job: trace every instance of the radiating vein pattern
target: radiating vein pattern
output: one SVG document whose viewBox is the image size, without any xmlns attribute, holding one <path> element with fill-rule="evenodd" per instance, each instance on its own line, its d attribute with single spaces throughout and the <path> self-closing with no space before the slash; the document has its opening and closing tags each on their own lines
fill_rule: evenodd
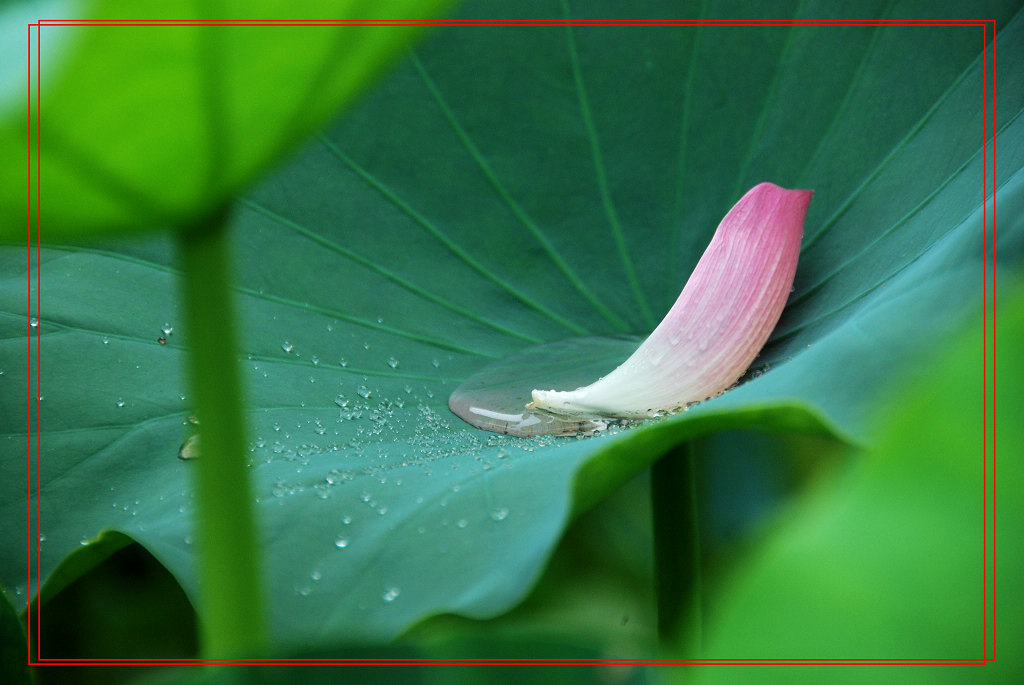
<svg viewBox="0 0 1024 685">
<path fill-rule="evenodd" d="M 588 333 L 585 328 L 559 314 L 506 281 L 495 274 L 452 240 L 434 224 L 407 203 L 342 151 L 332 142 L 321 135 L 319 139 L 338 159 L 383 196 L 439 241 L 458 258 L 483 277 L 527 306 L 577 334 L 584 335 Z"/>
<path fill-rule="evenodd" d="M 789 301 L 788 306 L 792 307 L 804 301 L 831 280 L 837 276 L 876 247 L 914 217 L 973 164 L 978 163 L 981 158 L 983 149 L 979 148 L 976 153 L 966 160 L 950 175 L 931 191 L 928 195 L 897 221 L 876 236 L 856 252 L 848 257 L 815 283 L 805 287 Z M 1018 112 L 1008 121 L 1001 128 L 997 135 L 1007 130 L 1022 114 L 1023 110 Z M 922 247 L 922 252 L 926 251 L 939 239 Z M 912 255 L 911 261 L 918 255 Z"/>
<path fill-rule="evenodd" d="M 908 142 L 914 138 L 948 99 L 967 78 L 970 74 L 977 73 L 981 62 L 980 54 L 967 69 L 963 71 L 927 111 L 861 182 L 830 216 L 822 225 L 815 234 L 805 239 L 801 250 L 802 254 L 823 238 L 849 209 L 860 194 L 876 179 L 899 152 L 905 149 Z"/>
<path fill-rule="evenodd" d="M 778 92 L 779 84 L 789 62 L 794 43 L 794 37 L 796 32 L 802 28 L 797 25 L 789 26 L 781 52 L 781 56 L 773 73 L 767 93 L 762 101 L 757 120 L 747 146 L 747 151 L 736 174 L 736 180 L 729 199 L 730 203 L 738 200 L 746 189 L 751 166 L 759 146 L 767 117 Z M 800 18 L 806 0 L 801 0 L 800 4 L 795 13 L 796 18 Z"/>
<path fill-rule="evenodd" d="M 623 332 L 628 330 L 627 324 L 604 304 L 586 285 L 565 261 L 538 226 L 515 200 L 498 178 L 491 166 L 455 116 L 440 90 L 415 53 L 410 53 L 411 61 L 443 113 L 445 118 L 495 191 L 512 212 L 541 246 L 545 253 L 581 296 L 607 321 L 618 331 Z"/>
<path fill-rule="evenodd" d="M 682 248 L 682 228 L 684 224 L 684 194 L 685 172 L 688 161 L 688 152 L 694 81 L 698 68 L 698 59 L 703 31 L 695 27 L 690 49 L 683 91 L 683 107 L 680 123 L 678 159 L 676 165 L 677 178 L 675 184 L 675 208 L 670 239 L 673 246 L 670 255 L 671 263 L 669 293 L 670 299 L 677 295 L 677 284 L 683 282 L 681 261 L 683 257 Z M 710 0 L 702 0 L 699 18 L 706 19 Z"/>
<path fill-rule="evenodd" d="M 575 87 L 579 101 L 581 113 L 590 144 L 599 191 L 615 244 L 632 294 L 647 328 L 653 328 L 656 323 L 636 273 L 625 239 L 620 221 L 612 199 L 595 123 L 586 92 L 575 36 L 571 26 L 566 26 L 566 38 Z M 562 0 L 563 13 L 566 19 L 571 19 L 567 0 Z"/>
<path fill-rule="evenodd" d="M 245 286 L 236 285 L 231 288 L 238 292 L 254 298 L 320 314 L 365 328 L 382 332 L 433 346 L 438 348 L 486 358 L 495 358 L 491 353 L 469 349 L 451 342 L 384 325 L 377 322 L 347 314 L 341 311 L 286 297 L 275 295 Z M 182 273 L 178 269 L 124 254 L 95 248 L 84 248 L 65 246 L 47 246 L 48 250 L 65 250 L 70 255 L 81 253 L 90 253 L 130 263 L 180 277 Z M 242 204 L 284 225 L 300 231 L 301 227 L 291 226 L 287 219 L 276 214 L 252 201 L 242 199 Z M 473 320 L 489 325 L 499 331 L 520 338 L 524 338 L 519 334 L 505 329 L 498 324 L 491 324 L 477 317 L 475 313 L 466 311 L 466 315 Z M 345 250 L 346 256 L 369 268 L 374 268 L 371 263 L 339 246 L 340 250 Z M 429 294 L 413 291 L 417 294 L 443 306 L 445 301 Z M 397 277 L 396 283 L 405 286 L 405 282 Z M 527 342 L 540 342 L 527 337 Z M 388 276 L 385 270 L 382 275 Z M 95 331 L 97 335 L 103 332 Z"/>
<path fill-rule="evenodd" d="M 327 239 L 313 231 L 296 223 L 249 199 L 241 199 L 241 204 L 295 231 L 351 260 L 406 289 L 415 295 L 502 333 L 528 342 L 539 343 L 538 339 L 513 330 L 497 322 L 484 318 L 475 312 L 451 302 L 420 287 L 383 266 L 379 265 L 343 246 Z"/>
<path fill-rule="evenodd" d="M 861 58 L 855 71 L 846 88 L 842 99 L 830 121 L 828 127 L 819 139 L 815 148 L 795 182 L 795 187 L 805 187 L 808 182 L 808 175 L 832 138 L 840 121 L 848 109 L 855 93 L 863 81 L 866 68 L 872 57 L 881 35 L 886 28 L 884 25 L 877 25 L 872 30 L 872 35 L 862 54 Z M 891 2 L 879 18 L 883 19 L 887 18 L 895 6 L 895 2 Z"/>
</svg>

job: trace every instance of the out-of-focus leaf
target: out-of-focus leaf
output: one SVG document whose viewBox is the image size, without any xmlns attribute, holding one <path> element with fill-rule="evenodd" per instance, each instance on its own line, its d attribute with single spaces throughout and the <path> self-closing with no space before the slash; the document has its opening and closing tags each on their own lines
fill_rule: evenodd
<svg viewBox="0 0 1024 685">
<path fill-rule="evenodd" d="M 991 352 L 991 337 L 983 347 L 981 320 L 975 320 L 969 330 L 939 344 L 940 354 L 929 355 L 927 367 L 880 402 L 878 446 L 867 453 L 846 476 L 791 513 L 716 600 L 707 658 L 882 659 L 981 659 L 995 655 L 994 664 L 972 666 L 899 668 L 898 675 L 873 666 L 815 668 L 707 667 L 698 680 L 703 683 L 736 682 L 864 682 L 867 677 L 904 682 L 1013 682 L 1024 667 L 1019 645 L 1024 637 L 1024 595 L 1017 580 L 1024 571 L 1024 469 L 1015 457 L 1024 451 L 1024 428 L 1018 420 L 1000 420 L 992 434 L 993 413 L 1012 418 L 1024 410 L 1018 389 L 1024 381 L 1024 360 L 1013 349 L 1024 335 L 1024 292 L 1017 287 L 1016 294 L 999 299 L 996 377 L 986 379 L 986 404 L 982 404 L 982 368 L 982 351 Z M 994 408 L 991 400 L 992 382 L 999 391 Z"/>
<path fill-rule="evenodd" d="M 92 233 L 190 225 L 247 186 L 258 174 L 355 96 L 421 29 L 409 26 L 292 26 L 198 25 L 198 21 L 244 19 L 390 20 L 430 18 L 448 6 L 451 0 L 402 0 L 378 4 L 352 0 L 320 0 L 299 5 L 277 1 L 157 4 L 135 0 L 99 0 L 57 8 L 72 14 L 53 18 L 54 4 L 40 4 L 37 19 L 147 20 L 182 20 L 175 25 L 98 25 L 67 27 L 43 26 L 32 39 L 40 61 L 32 66 L 33 143 L 39 143 L 29 171 L 34 193 L 38 174 L 42 235 L 49 241 L 83 237 Z M 0 187 L 0 239 L 23 239 L 26 211 L 26 100 L 23 93 L 0 101 L 0 177 L 10 180 Z M 2 26 L 5 43 L 26 45 L 25 8 L 8 14 Z"/>
</svg>

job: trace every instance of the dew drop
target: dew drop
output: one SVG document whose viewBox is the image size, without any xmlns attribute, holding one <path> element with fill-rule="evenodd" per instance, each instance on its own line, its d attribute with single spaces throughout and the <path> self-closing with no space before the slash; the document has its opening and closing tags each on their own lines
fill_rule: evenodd
<svg viewBox="0 0 1024 685">
<path fill-rule="evenodd" d="M 158 344 L 162 345 L 166 345 L 167 341 L 166 337 L 162 336 L 161 336 L 157 338 L 157 340 Z"/>
<path fill-rule="evenodd" d="M 364 385 L 360 385 L 357 389 L 357 394 L 365 399 L 369 399 L 372 395 L 372 391 Z"/>
<path fill-rule="evenodd" d="M 293 351 L 294 347 L 292 343 L 286 340 L 282 343 L 281 347 L 284 352 L 289 353 Z"/>
<path fill-rule="evenodd" d="M 34 328 L 38 327 L 39 323 L 39 320 L 35 317 L 31 317 L 30 320 L 30 325 L 33 329 Z"/>
<path fill-rule="evenodd" d="M 115 403 L 118 408 L 120 408 L 124 407 L 126 403 L 124 399 L 119 397 Z"/>
<path fill-rule="evenodd" d="M 315 366 L 319 366 L 320 362 L 319 356 L 315 355 L 314 354 L 311 358 L 311 363 Z"/>
<path fill-rule="evenodd" d="M 467 527 L 468 523 L 467 519 L 461 518 L 456 523 L 457 527 L 461 529 L 463 529 Z"/>
<path fill-rule="evenodd" d="M 434 368 L 439 368 L 440 366 L 440 362 L 437 358 L 433 359 L 431 363 Z"/>
<path fill-rule="evenodd" d="M 110 341 L 109 337 L 104 336 L 102 339 L 102 344 L 107 345 L 108 345 Z"/>
<path fill-rule="evenodd" d="M 349 544 L 349 540 L 342 536 L 338 536 L 335 540 L 334 544 L 337 548 L 342 549 L 346 548 Z"/>
<path fill-rule="evenodd" d="M 321 580 L 322 576 L 322 572 L 319 570 L 314 570 L 311 574 L 311 579 L 315 582 Z"/>
<path fill-rule="evenodd" d="M 504 507 L 500 507 L 493 510 L 490 515 L 490 518 L 496 522 L 505 520 L 509 514 L 509 510 Z"/>
<path fill-rule="evenodd" d="M 369 350 L 371 347 L 370 343 L 368 341 L 364 341 L 363 343 L 363 347 L 365 350 Z"/>
<path fill-rule="evenodd" d="M 161 328 L 161 330 L 166 337 L 172 334 L 174 329 L 169 323 L 165 322 Z"/>
<path fill-rule="evenodd" d="M 393 369 L 397 368 L 399 366 L 399 362 L 396 358 L 392 356 L 386 360 L 387 365 Z"/>
<path fill-rule="evenodd" d="M 340 358 L 339 361 L 340 366 L 344 368 L 348 366 L 348 360 L 344 358 Z"/>
<path fill-rule="evenodd" d="M 391 603 L 395 601 L 400 594 L 400 589 L 397 587 L 388 587 L 382 596 L 383 601 L 387 603 Z"/>
<path fill-rule="evenodd" d="M 191 460 L 199 457 L 201 453 L 200 448 L 200 434 L 193 434 L 186 439 L 179 447 L 178 458 L 182 460 Z"/>
</svg>

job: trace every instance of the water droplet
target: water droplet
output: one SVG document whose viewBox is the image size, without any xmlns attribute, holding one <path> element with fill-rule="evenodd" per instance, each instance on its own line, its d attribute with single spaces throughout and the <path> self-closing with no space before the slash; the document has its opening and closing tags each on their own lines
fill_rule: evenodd
<svg viewBox="0 0 1024 685">
<path fill-rule="evenodd" d="M 509 513 L 508 509 L 504 507 L 500 507 L 493 510 L 490 515 L 491 519 L 495 521 L 502 521 L 506 519 Z"/>
<path fill-rule="evenodd" d="M 179 448 L 178 458 L 182 460 L 189 460 L 197 458 L 200 456 L 200 438 L 199 434 L 193 434 L 184 441 Z"/>
<path fill-rule="evenodd" d="M 315 366 L 319 366 L 320 362 L 319 356 L 315 355 L 314 354 L 311 358 L 311 363 Z"/>
<path fill-rule="evenodd" d="M 399 367 L 399 362 L 396 358 L 392 356 L 386 360 L 387 365 L 393 369 Z"/>
<path fill-rule="evenodd" d="M 311 579 L 315 582 L 321 580 L 322 576 L 322 572 L 319 570 L 314 570 L 311 574 Z"/>
<path fill-rule="evenodd" d="M 364 385 L 360 385 L 357 389 L 357 394 L 361 396 L 361 397 L 365 399 L 369 399 L 373 392 Z"/>
<path fill-rule="evenodd" d="M 110 341 L 109 337 L 104 336 L 102 339 L 102 344 L 107 345 L 108 345 Z"/>
<path fill-rule="evenodd" d="M 345 525 L 350 525 L 352 521 L 352 517 L 348 515 L 344 515 L 342 519 L 342 523 Z"/>
<path fill-rule="evenodd" d="M 121 408 L 125 406 L 125 402 L 124 399 L 119 397 L 115 403 L 118 408 Z"/>
<path fill-rule="evenodd" d="M 456 524 L 458 528 L 463 529 L 467 527 L 468 523 L 467 519 L 462 518 L 457 521 Z"/>
<path fill-rule="evenodd" d="M 304 597 L 310 595 L 312 591 L 311 587 L 307 585 L 297 586 L 295 589 L 298 594 Z"/>
<path fill-rule="evenodd" d="M 83 546 L 90 544 L 90 539 L 86 536 L 82 536 L 80 539 L 79 544 Z"/>
<path fill-rule="evenodd" d="M 169 323 L 165 322 L 161 328 L 161 330 L 165 336 L 170 336 L 173 332 L 173 327 Z"/>
<path fill-rule="evenodd" d="M 289 353 L 293 351 L 294 347 L 292 343 L 286 340 L 282 343 L 281 347 L 284 352 Z"/>
<path fill-rule="evenodd" d="M 30 320 L 30 325 L 33 329 L 34 328 L 38 327 L 39 321 L 36 317 L 31 317 Z"/>
<path fill-rule="evenodd" d="M 335 540 L 335 546 L 340 549 L 346 548 L 349 544 L 349 540 L 342 536 L 338 536 Z"/>
<path fill-rule="evenodd" d="M 383 324 L 384 322 L 384 321 L 383 317 L 379 316 L 377 318 L 377 323 L 379 324 Z"/>
<path fill-rule="evenodd" d="M 368 341 L 364 341 L 363 346 L 363 347 L 365 350 L 369 350 L 371 347 L 370 343 Z"/>
<path fill-rule="evenodd" d="M 434 368 L 439 368 L 440 366 L 440 362 L 437 358 L 433 359 L 431 363 Z"/>
<path fill-rule="evenodd" d="M 383 593 L 382 598 L 384 602 L 390 603 L 394 601 L 400 594 L 400 589 L 397 587 L 390 587 Z"/>
</svg>

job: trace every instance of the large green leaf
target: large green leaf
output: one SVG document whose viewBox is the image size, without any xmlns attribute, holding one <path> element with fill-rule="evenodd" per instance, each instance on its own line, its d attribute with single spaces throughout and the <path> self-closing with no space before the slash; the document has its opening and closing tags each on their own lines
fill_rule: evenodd
<svg viewBox="0 0 1024 685">
<path fill-rule="evenodd" d="M 938 344 L 981 301 L 982 137 L 980 30 L 951 27 L 783 27 L 449 28 L 441 31 L 344 118 L 239 202 L 234 225 L 251 450 L 275 635 L 279 642 L 388 640 L 427 615 L 449 611 L 482 618 L 508 610 L 528 592 L 572 515 L 600 500 L 671 447 L 696 435 L 735 427 L 831 434 L 861 441 L 887 377 Z M 181 372 L 189 332 L 178 325 L 177 276 L 168 242 L 151 240 L 42 251 L 42 564 L 44 572 L 103 528 L 117 528 L 143 543 L 194 594 L 188 463 L 175 457 L 190 428 Z M 674 298 L 721 216 L 747 187 L 761 180 L 815 188 L 794 297 L 759 365 L 770 370 L 730 392 L 667 421 L 596 438 L 513 439 L 472 429 L 447 412 L 447 396 L 462 378 L 530 344 L 585 334 L 644 333 Z M 1024 202 L 1024 83 L 1011 76 L 1024 55 L 1024 23 L 1014 2 L 994 2 L 977 11 L 999 20 L 999 212 L 1011 218 Z M 25 353 L 24 251 L 3 253 L 4 353 L 17 361 Z M 24 364 L 18 362 L 4 375 L 5 452 L 24 455 Z M 3 520 L 20 521 L 25 513 L 23 460 L 3 461 Z M 929 2 L 914 6 L 856 5 L 863 17 L 955 16 L 960 9 Z M 0 577 L 13 585 L 24 577 L 21 526 L 6 526 Z M 825 18 L 834 7 L 773 2 L 743 10 L 753 16 Z M 1000 223 L 1000 255 L 1010 269 L 1021 255 L 1022 226 Z M 613 10 L 588 3 L 585 11 L 553 4 L 536 10 L 542 16 L 609 16 Z M 651 3 L 640 10 L 647 16 L 693 16 L 699 9 Z M 735 16 L 726 4 L 711 3 L 707 16 Z M 466 18 L 486 10 L 469 4 Z"/>
</svg>

